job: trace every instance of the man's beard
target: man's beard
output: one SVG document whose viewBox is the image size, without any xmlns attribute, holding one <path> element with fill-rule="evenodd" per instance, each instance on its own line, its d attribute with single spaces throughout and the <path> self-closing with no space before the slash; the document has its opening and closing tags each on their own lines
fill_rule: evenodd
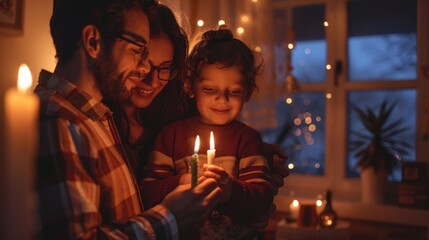
<svg viewBox="0 0 429 240">
<path fill-rule="evenodd" d="M 94 71 L 95 79 L 97 83 L 102 95 L 104 99 L 115 100 L 122 100 L 129 99 L 132 93 L 126 89 L 125 84 L 125 76 L 120 75 L 117 71 L 118 65 L 112 58 L 111 54 L 107 53 L 102 53 L 99 58 L 94 60 Z"/>
</svg>

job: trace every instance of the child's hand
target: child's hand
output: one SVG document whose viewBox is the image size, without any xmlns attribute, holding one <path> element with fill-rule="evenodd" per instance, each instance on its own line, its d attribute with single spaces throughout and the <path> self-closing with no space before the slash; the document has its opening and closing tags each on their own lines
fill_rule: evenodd
<svg viewBox="0 0 429 240">
<path fill-rule="evenodd" d="M 191 175 L 190 173 L 186 173 L 184 174 L 180 177 L 179 184 L 181 185 L 190 184 L 191 182 Z"/>
<path fill-rule="evenodd" d="M 221 203 L 228 201 L 230 197 L 232 189 L 232 182 L 231 178 L 232 178 L 224 169 L 224 168 L 214 165 L 210 165 L 204 164 L 203 167 L 204 171 L 204 175 L 203 176 L 207 178 L 212 178 L 216 181 L 218 185 L 222 190 L 222 195 L 220 200 L 220 204 Z"/>
</svg>

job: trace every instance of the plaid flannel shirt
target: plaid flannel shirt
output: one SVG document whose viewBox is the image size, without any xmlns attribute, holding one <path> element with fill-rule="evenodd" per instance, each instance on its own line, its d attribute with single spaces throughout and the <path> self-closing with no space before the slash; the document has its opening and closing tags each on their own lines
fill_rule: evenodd
<svg viewBox="0 0 429 240">
<path fill-rule="evenodd" d="M 121 151 L 122 147 L 117 141 L 117 132 L 112 120 L 112 113 L 104 104 L 95 101 L 92 97 L 64 79 L 42 69 L 36 91 L 41 100 L 40 117 L 40 144 L 37 162 L 37 179 L 38 217 L 36 239 L 176 239 L 178 235 L 177 223 L 171 212 L 160 204 L 144 212 L 139 193 L 135 180 Z"/>
</svg>

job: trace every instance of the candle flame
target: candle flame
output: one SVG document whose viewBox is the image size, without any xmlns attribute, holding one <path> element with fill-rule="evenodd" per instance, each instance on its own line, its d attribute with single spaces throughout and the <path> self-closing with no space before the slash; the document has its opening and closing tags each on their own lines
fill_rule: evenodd
<svg viewBox="0 0 429 240">
<path fill-rule="evenodd" d="M 200 139 L 199 135 L 197 135 L 195 143 L 194 152 L 195 154 L 198 153 L 200 145 Z"/>
<path fill-rule="evenodd" d="M 214 138 L 213 132 L 211 130 L 210 135 L 210 149 L 213 150 L 215 149 Z"/>
<path fill-rule="evenodd" d="M 29 90 L 32 84 L 32 76 L 29 67 L 25 64 L 21 64 L 19 68 L 18 75 L 18 81 L 17 86 L 19 91 L 21 92 L 25 92 Z"/>
<path fill-rule="evenodd" d="M 297 200 L 293 200 L 292 205 L 296 207 L 300 206 L 299 205 L 299 201 Z"/>
</svg>

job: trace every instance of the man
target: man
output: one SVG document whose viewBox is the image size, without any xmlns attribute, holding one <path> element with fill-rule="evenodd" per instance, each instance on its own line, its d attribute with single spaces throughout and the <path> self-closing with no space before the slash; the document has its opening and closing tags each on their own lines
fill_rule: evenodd
<svg viewBox="0 0 429 240">
<path fill-rule="evenodd" d="M 145 12 L 149 7 L 142 5 L 150 1 L 136 0 L 54 0 L 54 8 L 50 23 L 52 35 L 57 54 L 58 62 L 53 74 L 42 69 L 36 91 L 41 100 L 40 119 L 40 149 L 37 164 L 37 185 L 39 221 L 37 225 L 36 239 L 130 239 L 178 239 L 178 231 L 186 231 L 195 226 L 201 224 L 218 202 L 221 191 L 213 180 L 206 179 L 193 189 L 188 185 L 181 185 L 165 198 L 161 204 L 149 209 L 143 209 L 138 189 L 124 153 L 112 117 L 112 112 L 100 101 L 105 97 L 120 99 L 129 97 L 133 88 L 149 71 L 148 54 L 146 45 L 149 38 L 148 16 Z"/>
</svg>

